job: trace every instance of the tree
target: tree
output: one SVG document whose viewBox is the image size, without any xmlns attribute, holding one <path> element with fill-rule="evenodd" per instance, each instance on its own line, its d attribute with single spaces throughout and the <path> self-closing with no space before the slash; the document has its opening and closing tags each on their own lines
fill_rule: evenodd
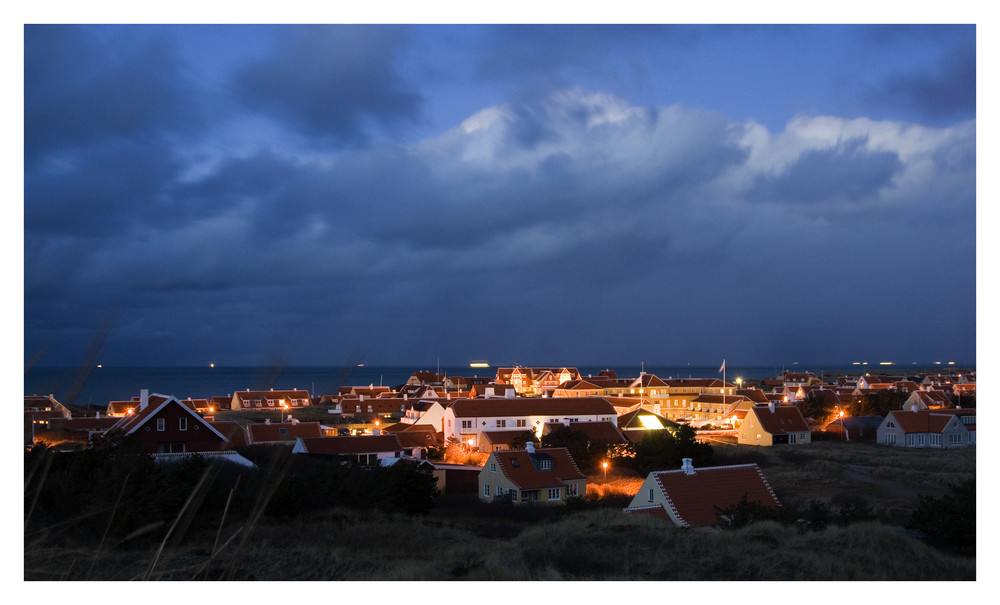
<svg viewBox="0 0 1000 605">
<path fill-rule="evenodd" d="M 642 477 L 653 471 L 679 469 L 683 458 L 691 458 L 694 466 L 703 466 L 711 461 L 713 449 L 710 445 L 697 442 L 694 429 L 687 425 L 679 425 L 673 435 L 668 429 L 646 431 L 641 441 L 632 444 L 633 457 L 631 459 L 633 467 Z"/>
<path fill-rule="evenodd" d="M 975 478 L 958 485 L 949 484 L 950 492 L 940 498 L 918 495 L 918 505 L 912 514 L 906 528 L 921 532 L 931 545 L 963 555 L 974 556 L 976 551 L 976 499 Z"/>
</svg>

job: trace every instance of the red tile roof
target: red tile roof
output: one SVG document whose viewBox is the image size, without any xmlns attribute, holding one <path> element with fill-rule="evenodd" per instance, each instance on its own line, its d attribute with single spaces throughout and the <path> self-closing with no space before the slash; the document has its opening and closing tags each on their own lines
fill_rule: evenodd
<svg viewBox="0 0 1000 605">
<path fill-rule="evenodd" d="M 801 432 L 810 430 L 801 413 L 795 405 L 775 405 L 772 413 L 767 405 L 755 405 L 752 410 L 764 430 L 772 435 L 781 435 L 790 432 Z"/>
<path fill-rule="evenodd" d="M 260 443 L 294 441 L 299 437 L 308 438 L 323 436 L 319 422 L 296 422 L 294 423 L 255 423 L 247 425 L 251 443 Z"/>
<path fill-rule="evenodd" d="M 655 472 L 651 474 L 667 500 L 668 505 L 685 526 L 707 526 L 719 524 L 717 508 L 723 509 L 740 502 L 745 493 L 749 502 L 756 502 L 764 506 L 776 507 L 781 506 L 766 479 L 756 464 L 697 468 L 691 475 L 682 470 Z"/>
<path fill-rule="evenodd" d="M 941 433 L 947 426 L 948 422 L 957 416 L 970 415 L 975 415 L 975 409 L 944 409 L 938 410 L 901 411 L 897 410 L 890 413 L 904 433 Z M 974 425 L 963 425 L 969 430 L 974 430 Z"/>
<path fill-rule="evenodd" d="M 526 450 L 501 451 L 491 453 L 490 459 L 494 461 L 507 479 L 520 489 L 539 489 L 564 486 L 566 481 L 586 479 L 586 475 L 582 473 L 566 448 L 541 448 L 530 452 Z M 545 462 L 549 463 L 550 468 L 544 469 Z"/>
</svg>

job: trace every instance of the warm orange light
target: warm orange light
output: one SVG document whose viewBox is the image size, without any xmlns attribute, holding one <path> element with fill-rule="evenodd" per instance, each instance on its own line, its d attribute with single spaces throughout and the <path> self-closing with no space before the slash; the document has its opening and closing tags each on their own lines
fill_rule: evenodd
<svg viewBox="0 0 1000 605">
<path fill-rule="evenodd" d="M 214 407 L 212 406 L 209 407 L 209 412 L 212 413 L 214 412 Z"/>
<path fill-rule="evenodd" d="M 134 413 L 134 408 L 131 408 L 131 407 L 127 409 L 127 414 L 130 415 Z"/>
</svg>

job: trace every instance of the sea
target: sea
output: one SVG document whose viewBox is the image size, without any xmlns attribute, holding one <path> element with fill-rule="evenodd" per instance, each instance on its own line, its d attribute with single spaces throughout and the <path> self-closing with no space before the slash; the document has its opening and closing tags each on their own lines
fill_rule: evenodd
<svg viewBox="0 0 1000 605">
<path fill-rule="evenodd" d="M 236 390 L 307 389 L 312 396 L 338 393 L 340 386 L 400 386 L 416 371 L 434 371 L 451 376 L 495 376 L 496 368 L 472 368 L 468 366 L 380 366 L 359 365 L 334 367 L 325 366 L 187 367 L 32 367 L 24 372 L 24 395 L 52 395 L 62 404 L 104 407 L 111 401 L 128 400 L 139 395 L 141 389 L 182 399 L 232 395 Z M 812 372 L 818 375 L 859 374 L 869 371 L 889 374 L 916 373 L 916 366 L 895 366 L 888 368 L 852 365 L 840 366 L 833 365 L 808 367 L 795 364 L 788 366 L 726 366 L 725 377 L 730 383 L 741 377 L 744 384 L 779 375 L 783 371 Z M 607 369 L 613 370 L 619 378 L 636 378 L 642 371 L 663 378 L 720 378 L 724 376 L 719 366 L 661 366 L 644 364 L 621 366 L 575 366 L 583 377 L 594 376 Z M 953 367 L 937 366 L 937 372 L 959 371 Z"/>
</svg>

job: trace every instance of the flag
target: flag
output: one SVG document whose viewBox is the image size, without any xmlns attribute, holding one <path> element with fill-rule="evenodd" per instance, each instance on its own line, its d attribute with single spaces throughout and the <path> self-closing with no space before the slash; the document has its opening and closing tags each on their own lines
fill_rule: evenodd
<svg viewBox="0 0 1000 605">
<path fill-rule="evenodd" d="M 725 371 L 725 359 L 724 359 L 718 371 L 718 373 L 724 373 Z"/>
</svg>

